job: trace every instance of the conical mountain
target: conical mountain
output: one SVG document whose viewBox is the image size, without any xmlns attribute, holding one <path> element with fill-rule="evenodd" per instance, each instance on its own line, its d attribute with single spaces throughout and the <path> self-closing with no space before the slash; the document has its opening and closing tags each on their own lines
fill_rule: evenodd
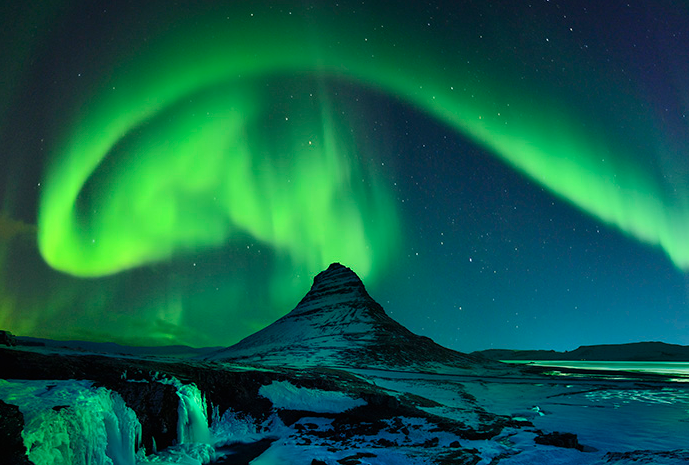
<svg viewBox="0 0 689 465">
<path fill-rule="evenodd" d="M 484 359 L 454 351 L 438 345 L 429 338 L 416 335 L 388 316 L 380 305 L 370 297 L 358 276 L 350 269 L 338 263 L 333 263 L 328 269 L 316 275 L 312 288 L 292 311 L 272 324 L 234 345 L 210 355 L 210 359 L 251 364 L 290 366 L 294 367 L 317 366 L 364 368 L 405 369 L 433 371 L 445 368 L 468 368 L 489 363 Z"/>
</svg>

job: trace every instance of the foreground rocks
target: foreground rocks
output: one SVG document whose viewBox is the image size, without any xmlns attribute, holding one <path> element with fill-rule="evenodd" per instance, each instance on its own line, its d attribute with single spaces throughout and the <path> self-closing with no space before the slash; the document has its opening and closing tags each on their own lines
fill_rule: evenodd
<svg viewBox="0 0 689 465">
<path fill-rule="evenodd" d="M 271 416 L 277 414 L 283 424 L 293 431 L 290 436 L 297 446 L 319 445 L 330 450 L 383 449 L 391 447 L 428 449 L 439 463 L 462 456 L 463 463 L 473 463 L 477 451 L 461 450 L 458 440 L 492 439 L 507 426 L 517 426 L 511 418 L 480 411 L 484 421 L 477 427 L 427 413 L 423 408 L 436 407 L 434 402 L 416 396 L 394 395 L 346 371 L 322 368 L 300 369 L 233 369 L 219 363 L 207 362 L 120 358 L 96 355 L 45 354 L 11 349 L 0 349 L 0 358 L 4 361 L 0 376 L 5 379 L 48 380 L 91 380 L 95 387 L 104 387 L 119 394 L 127 406 L 135 412 L 142 426 L 142 445 L 148 453 L 174 445 L 177 437 L 178 406 L 179 400 L 174 386 L 157 381 L 174 378 L 185 384 L 195 384 L 204 395 L 208 406 L 207 417 L 211 419 L 214 407 L 218 416 L 230 409 L 238 415 L 252 420 L 257 428 Z M 301 410 L 275 409 L 271 401 L 259 394 L 260 387 L 284 380 L 295 386 L 321 392 L 342 392 L 355 399 L 362 399 L 367 405 L 338 413 L 322 413 Z M 26 457 L 20 437 L 23 424 L 21 413 L 14 405 L 4 405 L 2 411 L 7 440 L 5 450 L 17 450 L 16 455 Z M 349 454 L 341 463 L 364 463 L 365 455 Z M 440 442 L 439 437 L 452 437 L 452 446 Z M 328 422 L 327 429 L 320 428 L 313 422 Z"/>
</svg>

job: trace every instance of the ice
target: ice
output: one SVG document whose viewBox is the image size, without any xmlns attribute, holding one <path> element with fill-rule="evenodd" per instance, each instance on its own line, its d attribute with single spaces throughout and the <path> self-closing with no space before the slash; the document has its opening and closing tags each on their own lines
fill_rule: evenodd
<svg viewBox="0 0 689 465">
<path fill-rule="evenodd" d="M 194 384 L 186 385 L 175 379 L 158 380 L 175 386 L 180 400 L 178 408 L 178 444 L 156 454 L 145 457 L 142 450 L 137 455 L 137 448 L 141 441 L 141 426 L 134 411 L 127 407 L 119 395 L 103 387 L 93 388 L 91 381 L 48 381 L 0 380 L 0 398 L 7 403 L 17 405 L 24 416 L 25 425 L 23 436 L 30 460 L 37 465 L 134 465 L 138 463 L 169 463 L 193 465 L 208 463 L 214 458 L 204 396 Z"/>
<path fill-rule="evenodd" d="M 134 412 L 126 406 L 119 395 L 104 388 L 93 388 L 90 381 L 46 381 L 0 380 L 0 396 L 5 402 L 17 405 L 24 416 L 25 426 L 23 436 L 29 459 L 36 465 L 59 465 L 63 464 L 86 465 L 134 465 L 136 446 L 141 440 L 141 426 Z"/>
<path fill-rule="evenodd" d="M 146 457 L 140 457 L 138 463 L 140 465 L 148 464 L 165 465 L 203 465 L 212 462 L 215 458 L 215 450 L 211 445 L 200 443 L 187 443 L 185 444 L 179 444 L 168 448 L 154 455 L 150 455 Z"/>
<path fill-rule="evenodd" d="M 229 408 L 220 417 L 217 407 L 213 411 L 213 420 L 211 426 L 211 435 L 213 439 L 213 444 L 218 445 L 223 445 L 232 442 L 254 442 L 264 438 L 266 436 L 259 432 L 254 418 L 246 414 L 242 415 Z"/>
</svg>

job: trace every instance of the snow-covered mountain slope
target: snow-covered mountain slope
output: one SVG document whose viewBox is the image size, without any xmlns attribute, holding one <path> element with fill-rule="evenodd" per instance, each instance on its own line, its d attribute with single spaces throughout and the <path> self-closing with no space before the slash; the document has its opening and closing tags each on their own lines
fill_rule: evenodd
<svg viewBox="0 0 689 465">
<path fill-rule="evenodd" d="M 358 276 L 350 269 L 338 263 L 333 263 L 328 269 L 316 275 L 312 288 L 292 311 L 272 324 L 232 346 L 208 355 L 208 359 L 256 364 L 305 367 L 303 366 L 374 367 L 401 370 L 429 371 L 471 368 L 493 363 L 481 358 L 454 351 L 438 345 L 429 338 L 416 335 L 388 316 L 380 305 L 370 297 Z"/>
</svg>

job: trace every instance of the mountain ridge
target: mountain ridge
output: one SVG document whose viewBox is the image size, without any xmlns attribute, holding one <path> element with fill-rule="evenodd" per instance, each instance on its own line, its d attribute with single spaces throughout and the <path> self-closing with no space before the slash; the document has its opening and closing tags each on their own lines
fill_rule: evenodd
<svg viewBox="0 0 689 465">
<path fill-rule="evenodd" d="M 581 346 L 571 351 L 534 350 L 491 349 L 472 352 L 471 355 L 482 356 L 492 360 L 548 360 L 571 361 L 662 361 L 689 362 L 689 346 L 685 346 L 655 341 L 645 341 L 632 343 L 587 345 Z"/>
</svg>

